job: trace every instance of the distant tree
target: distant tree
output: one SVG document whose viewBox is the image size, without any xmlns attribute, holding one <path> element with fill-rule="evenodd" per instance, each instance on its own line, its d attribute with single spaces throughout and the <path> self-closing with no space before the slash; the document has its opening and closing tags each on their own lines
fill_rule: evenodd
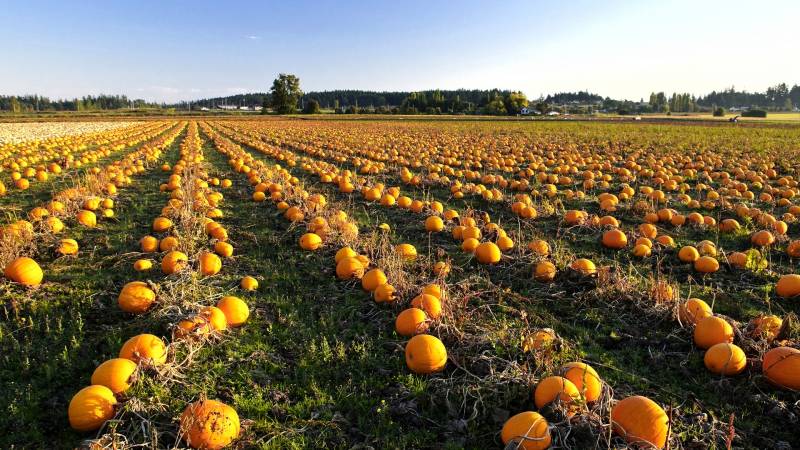
<svg viewBox="0 0 800 450">
<path fill-rule="evenodd" d="M 19 113 L 21 110 L 20 102 L 19 101 L 16 97 L 12 97 L 10 103 L 10 108 L 11 112 L 15 113 Z"/>
<path fill-rule="evenodd" d="M 302 112 L 305 114 L 319 114 L 320 112 L 320 106 L 318 101 L 314 99 L 309 99 L 306 103 L 304 107 Z"/>
<path fill-rule="evenodd" d="M 713 116 L 716 117 L 724 117 L 725 115 L 725 109 L 721 107 L 718 107 L 713 110 Z"/>
<path fill-rule="evenodd" d="M 271 105 L 274 111 L 280 114 L 290 114 L 296 111 L 297 104 L 302 95 L 300 88 L 300 79 L 294 75 L 281 73 L 274 81 L 270 91 L 272 98 Z"/>
<path fill-rule="evenodd" d="M 485 109 L 487 114 L 492 115 L 507 115 L 508 111 L 505 104 L 501 98 L 495 98 L 487 104 Z"/>
<path fill-rule="evenodd" d="M 528 103 L 529 103 L 527 97 L 521 92 L 512 92 L 505 97 L 504 101 L 508 115 L 514 115 L 518 114 L 523 107 L 527 107 Z"/>
</svg>

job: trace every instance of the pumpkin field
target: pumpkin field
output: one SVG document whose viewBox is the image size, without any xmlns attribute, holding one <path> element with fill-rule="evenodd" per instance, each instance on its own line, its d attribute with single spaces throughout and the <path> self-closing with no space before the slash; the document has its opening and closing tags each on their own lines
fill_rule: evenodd
<svg viewBox="0 0 800 450">
<path fill-rule="evenodd" d="M 301 448 L 526 449 L 566 448 L 789 449 L 800 445 L 800 125 L 775 123 L 360 119 L 315 119 L 194 116 L 190 117 L 0 124 L 0 293 L 0 448 L 89 448 L 297 449 Z"/>
</svg>

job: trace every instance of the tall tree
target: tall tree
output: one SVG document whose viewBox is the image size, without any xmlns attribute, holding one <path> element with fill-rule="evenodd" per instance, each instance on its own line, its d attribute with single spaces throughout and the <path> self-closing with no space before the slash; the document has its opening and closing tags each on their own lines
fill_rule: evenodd
<svg viewBox="0 0 800 450">
<path fill-rule="evenodd" d="M 274 81 L 270 91 L 272 96 L 271 103 L 273 110 L 280 114 L 289 114 L 296 112 L 297 103 L 303 94 L 300 88 L 300 79 L 294 75 L 281 73 Z"/>
</svg>

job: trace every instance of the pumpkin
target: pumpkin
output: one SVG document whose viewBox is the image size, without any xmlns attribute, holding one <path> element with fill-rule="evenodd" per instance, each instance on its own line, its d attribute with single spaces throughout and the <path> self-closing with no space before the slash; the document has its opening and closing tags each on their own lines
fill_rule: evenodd
<svg viewBox="0 0 800 450">
<path fill-rule="evenodd" d="M 800 275 L 794 274 L 788 274 L 780 277 L 775 289 L 778 296 L 785 298 L 791 298 L 800 295 Z"/>
<path fill-rule="evenodd" d="M 687 263 L 693 263 L 700 258 L 699 252 L 695 247 L 691 246 L 685 246 L 680 249 L 678 253 L 678 257 L 682 262 Z"/>
<path fill-rule="evenodd" d="M 641 396 L 631 396 L 620 401 L 612 408 L 611 415 L 612 426 L 615 433 L 621 436 L 630 444 L 645 448 L 649 446 L 660 449 L 665 446 L 669 427 L 669 419 L 664 410 L 656 403 L 648 398 Z"/>
<path fill-rule="evenodd" d="M 541 409 L 547 405 L 557 400 L 568 409 L 570 416 L 574 414 L 575 408 L 575 403 L 580 397 L 580 393 L 575 385 L 568 379 L 558 376 L 550 376 L 541 380 L 537 385 L 534 392 L 534 401 L 538 409 Z"/>
<path fill-rule="evenodd" d="M 584 275 L 591 275 L 596 273 L 597 271 L 595 264 L 591 260 L 583 258 L 581 258 L 574 261 L 570 266 L 570 268 Z"/>
<path fill-rule="evenodd" d="M 776 347 L 767 352 L 764 356 L 762 363 L 762 371 L 766 378 L 773 384 L 780 387 L 796 391 L 800 390 L 800 350 L 789 347 Z"/>
<path fill-rule="evenodd" d="M 404 310 L 398 315 L 395 321 L 395 329 L 398 334 L 405 337 L 409 337 L 426 332 L 428 327 L 427 322 L 427 314 L 421 309 L 413 307 Z"/>
<path fill-rule="evenodd" d="M 392 302 L 396 300 L 395 293 L 395 288 L 390 284 L 386 283 L 379 286 L 373 292 L 373 297 L 375 301 L 379 303 L 384 302 Z"/>
<path fill-rule="evenodd" d="M 223 312 L 228 326 L 237 327 L 243 325 L 247 320 L 250 313 L 248 305 L 240 298 L 233 296 L 225 296 L 217 303 L 216 307 Z"/>
<path fill-rule="evenodd" d="M 246 276 L 241 279 L 240 284 L 241 288 L 247 291 L 253 291 L 257 289 L 259 284 L 257 280 L 251 276 Z"/>
<path fill-rule="evenodd" d="M 550 247 L 548 243 L 543 240 L 539 239 L 533 241 L 528 244 L 528 249 L 540 256 L 548 256 L 550 253 Z"/>
<path fill-rule="evenodd" d="M 771 245 L 775 242 L 775 238 L 773 234 L 766 230 L 762 230 L 753 234 L 751 238 L 751 243 L 756 246 L 762 247 Z"/>
<path fill-rule="evenodd" d="M 156 252 L 159 248 L 159 241 L 157 238 L 148 235 L 143 237 L 140 241 L 140 245 L 141 251 L 145 253 L 149 253 Z"/>
<path fill-rule="evenodd" d="M 164 232 L 169 230 L 173 226 L 173 222 L 168 218 L 161 216 L 154 218 L 152 226 L 153 231 L 158 232 Z"/>
<path fill-rule="evenodd" d="M 206 320 L 211 326 L 214 331 L 223 331 L 227 329 L 227 318 L 224 312 L 220 308 L 213 306 L 207 306 L 200 310 L 198 316 Z"/>
<path fill-rule="evenodd" d="M 361 278 L 364 273 L 364 267 L 361 261 L 356 257 L 348 257 L 338 262 L 336 266 L 336 273 L 338 278 L 342 280 L 346 280 L 354 278 Z"/>
<path fill-rule="evenodd" d="M 166 363 L 167 351 L 164 342 L 158 337 L 151 334 L 142 334 L 132 337 L 124 343 L 119 353 L 119 357 L 131 360 L 136 363 L 141 362 L 148 364 L 159 365 Z"/>
<path fill-rule="evenodd" d="M 463 240 L 461 247 L 465 253 L 475 253 L 476 249 L 480 245 L 480 241 L 475 238 L 468 238 Z"/>
<path fill-rule="evenodd" d="M 422 290 L 422 294 L 425 294 L 433 296 L 440 300 L 443 300 L 443 294 L 441 285 L 433 283 L 425 286 Z"/>
<path fill-rule="evenodd" d="M 217 274 L 221 269 L 222 263 L 220 258 L 216 254 L 209 252 L 205 251 L 200 253 L 199 260 L 199 269 L 201 274 L 205 276 L 209 276 Z"/>
<path fill-rule="evenodd" d="M 361 280 L 362 286 L 363 289 L 368 292 L 373 292 L 380 286 L 387 283 L 387 278 L 384 272 L 380 268 L 375 268 L 365 273 Z"/>
<path fill-rule="evenodd" d="M 13 281 L 26 286 L 36 286 L 40 284 L 43 278 L 43 271 L 36 261 L 27 257 L 18 257 L 6 266 L 4 270 L 4 276 Z"/>
<path fill-rule="evenodd" d="M 719 270 L 719 262 L 714 258 L 710 256 L 703 256 L 694 261 L 694 267 L 696 271 L 703 273 L 713 273 Z"/>
<path fill-rule="evenodd" d="M 212 327 L 208 320 L 200 316 L 196 316 L 192 318 L 179 321 L 175 329 L 175 336 L 179 338 L 196 337 L 206 336 L 211 333 Z"/>
<path fill-rule="evenodd" d="M 134 281 L 126 284 L 121 291 L 118 297 L 118 303 L 121 309 L 126 312 L 136 314 L 140 314 L 146 312 L 151 306 L 155 300 L 156 296 L 155 292 L 145 283 L 140 281 Z"/>
<path fill-rule="evenodd" d="M 148 259 L 140 259 L 134 262 L 134 270 L 138 271 L 139 272 L 149 271 L 152 267 L 153 265 L 153 261 Z"/>
<path fill-rule="evenodd" d="M 694 332 L 694 342 L 700 348 L 707 349 L 716 344 L 721 343 L 731 343 L 733 340 L 733 329 L 729 323 L 720 317 L 710 316 L 699 321 L 696 326 Z"/>
<path fill-rule="evenodd" d="M 351 257 L 355 257 L 359 254 L 350 247 L 344 247 L 337 251 L 335 255 L 335 262 L 338 263 L 343 259 Z"/>
<path fill-rule="evenodd" d="M 173 250 L 169 252 L 163 257 L 161 264 L 162 272 L 167 275 L 173 274 L 177 272 L 182 270 L 187 265 L 188 261 L 188 256 L 180 251 Z"/>
<path fill-rule="evenodd" d="M 64 230 L 64 225 L 62 221 L 57 217 L 52 217 L 52 216 L 45 219 L 45 223 L 47 227 L 52 233 L 57 234 Z"/>
<path fill-rule="evenodd" d="M 312 251 L 316 250 L 321 247 L 322 243 L 322 238 L 318 234 L 314 233 L 304 233 L 301 237 L 299 242 L 300 246 L 303 250 Z"/>
<path fill-rule="evenodd" d="M 77 215 L 76 219 L 80 224 L 85 226 L 89 228 L 94 228 L 97 224 L 97 218 L 94 212 L 86 210 L 80 210 Z"/>
<path fill-rule="evenodd" d="M 752 336 L 758 339 L 762 338 L 771 341 L 777 337 L 783 324 L 783 320 L 779 317 L 774 315 L 763 315 L 753 319 L 750 323 L 753 329 Z"/>
<path fill-rule="evenodd" d="M 232 245 L 226 242 L 219 241 L 214 244 L 214 250 L 218 255 L 222 257 L 227 258 L 232 257 L 234 249 Z"/>
<path fill-rule="evenodd" d="M 560 375 L 573 383 L 581 395 L 585 402 L 593 403 L 599 399 L 602 392 L 602 381 L 596 371 L 590 366 L 582 362 L 571 362 L 562 366 L 559 371 Z"/>
<path fill-rule="evenodd" d="M 431 232 L 439 232 L 444 229 L 444 225 L 443 221 L 440 217 L 436 216 L 429 216 L 425 221 L 425 227 L 426 231 Z"/>
<path fill-rule="evenodd" d="M 490 242 L 484 242 L 479 244 L 475 250 L 475 254 L 478 261 L 483 264 L 496 264 L 500 261 L 501 255 L 501 251 L 499 247 L 494 243 Z"/>
<path fill-rule="evenodd" d="M 179 245 L 179 241 L 176 237 L 172 236 L 168 236 L 161 240 L 158 245 L 160 251 L 165 252 L 171 251 L 177 249 Z"/>
<path fill-rule="evenodd" d="M 740 252 L 733 252 L 728 255 L 728 260 L 731 266 L 741 269 L 745 269 L 747 265 L 748 256 L 744 253 Z"/>
<path fill-rule="evenodd" d="M 59 254 L 66 255 L 73 255 L 77 254 L 79 250 L 79 246 L 77 242 L 73 239 L 61 239 L 58 246 L 57 251 Z"/>
<path fill-rule="evenodd" d="M 138 367 L 136 363 L 128 359 L 120 358 L 114 358 L 104 362 L 96 368 L 91 377 L 91 381 L 92 385 L 101 385 L 110 389 L 115 395 L 126 391 L 130 386 L 131 380 Z"/>
<path fill-rule="evenodd" d="M 534 278 L 538 281 L 543 282 L 547 282 L 552 281 L 555 277 L 557 270 L 554 264 L 548 261 L 544 261 L 537 264 L 534 271 Z"/>
<path fill-rule="evenodd" d="M 632 250 L 632 254 L 636 257 L 643 258 L 649 257 L 652 253 L 652 247 L 645 244 L 636 244 Z"/>
<path fill-rule="evenodd" d="M 447 359 L 447 352 L 443 343 L 436 337 L 426 334 L 418 334 L 410 339 L 405 348 L 405 357 L 408 368 L 415 373 L 420 374 L 429 374 L 442 371 L 446 365 Z"/>
<path fill-rule="evenodd" d="M 613 249 L 620 249 L 624 248 L 627 244 L 627 237 L 624 232 L 618 229 L 613 229 L 607 231 L 603 233 L 602 238 L 602 243 L 605 247 Z"/>
<path fill-rule="evenodd" d="M 227 447 L 240 435 L 240 423 L 238 415 L 234 409 L 224 403 L 213 400 L 203 400 L 189 404 L 180 416 L 180 431 L 189 446 L 196 449 L 215 450 Z"/>
<path fill-rule="evenodd" d="M 679 306 L 678 312 L 678 316 L 681 322 L 690 325 L 696 325 L 701 320 L 712 315 L 712 309 L 705 301 L 695 298 L 690 298 Z"/>
<path fill-rule="evenodd" d="M 407 243 L 403 243 L 396 246 L 395 249 L 396 253 L 406 261 L 411 262 L 409 261 L 414 261 L 417 257 L 417 252 L 416 248 L 412 245 Z"/>
<path fill-rule="evenodd" d="M 507 449 L 510 443 L 512 448 L 526 450 L 543 450 L 549 448 L 551 444 L 551 436 L 546 419 L 536 412 L 526 411 L 515 415 L 509 418 L 504 424 L 501 431 L 501 438 Z"/>
<path fill-rule="evenodd" d="M 741 348 L 731 343 L 719 343 L 710 347 L 706 352 L 704 356 L 704 363 L 708 370 L 713 373 L 727 376 L 740 374 L 745 368 L 747 363 L 746 356 Z"/>
<path fill-rule="evenodd" d="M 550 350 L 554 344 L 557 337 L 555 331 L 549 328 L 545 328 L 537 331 L 523 339 L 523 351 L 537 351 Z"/>
<path fill-rule="evenodd" d="M 117 402 L 113 392 L 107 386 L 97 385 L 92 385 L 82 389 L 72 397 L 68 409 L 68 414 L 70 425 L 73 429 L 82 432 L 87 432 L 97 430 L 107 421 L 113 418 L 115 414 L 115 406 Z"/>
<path fill-rule="evenodd" d="M 507 252 L 514 248 L 514 241 L 509 237 L 504 235 L 497 238 L 496 243 L 499 248 L 502 252 Z"/>
<path fill-rule="evenodd" d="M 435 320 L 440 317 L 442 308 L 441 305 L 441 301 L 435 296 L 427 294 L 421 294 L 411 300 L 411 306 L 417 308 L 421 309 L 430 317 Z"/>
</svg>

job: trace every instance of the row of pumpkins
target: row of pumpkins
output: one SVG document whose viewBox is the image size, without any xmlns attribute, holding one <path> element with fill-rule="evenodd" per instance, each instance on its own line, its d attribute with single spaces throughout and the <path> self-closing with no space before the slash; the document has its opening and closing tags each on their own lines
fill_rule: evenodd
<svg viewBox="0 0 800 450">
<path fill-rule="evenodd" d="M 164 133 L 165 129 L 163 126 L 149 132 L 146 136 L 152 137 L 142 148 L 107 166 L 92 172 L 91 176 L 96 180 L 107 179 L 109 183 L 84 183 L 89 186 L 102 186 L 103 192 L 91 192 L 86 188 L 67 188 L 54 194 L 51 201 L 44 206 L 33 207 L 29 213 L 30 221 L 22 220 L 0 227 L 0 237 L 8 247 L 15 248 L 32 239 L 38 225 L 51 234 L 59 234 L 66 228 L 60 217 L 68 210 L 66 204 L 78 204 L 79 208 L 74 219 L 81 225 L 92 228 L 97 226 L 96 211 L 103 210 L 103 217 L 113 217 L 114 200 L 110 197 L 102 198 L 100 194 L 115 195 L 118 187 L 132 183 L 131 176 L 144 171 L 143 160 L 151 160 L 159 158 L 163 150 L 171 145 L 182 129 L 173 125 L 171 133 Z M 38 286 L 44 278 L 44 273 L 40 265 L 31 257 L 19 256 L 4 267 L 4 276 L 8 279 L 26 286 Z M 62 255 L 76 255 L 80 249 L 76 239 L 64 238 L 59 241 L 55 252 Z"/>
<path fill-rule="evenodd" d="M 74 429 L 84 432 L 96 430 L 116 415 L 117 398 L 130 388 L 139 369 L 166 364 L 169 351 L 168 346 L 161 338 L 151 334 L 141 334 L 131 338 L 122 346 L 118 358 L 111 359 L 98 366 L 91 378 L 92 385 L 80 390 L 71 400 L 68 412 L 70 423 Z M 166 187 L 161 190 L 170 192 L 170 197 L 160 216 L 154 220 L 152 230 L 158 233 L 168 233 L 176 226 L 170 217 L 178 217 L 177 211 L 184 206 L 184 189 L 191 181 L 196 197 L 190 206 L 192 214 L 204 214 L 204 227 L 209 239 L 216 240 L 215 247 L 223 257 L 231 256 L 234 248 L 227 242 L 227 233 L 223 226 L 208 216 L 220 217 L 221 213 L 217 207 L 222 198 L 221 194 L 209 189 L 207 182 L 199 178 L 184 180 L 182 175 L 190 165 L 197 165 L 203 160 L 197 127 L 193 122 L 181 146 L 180 160 L 171 168 L 165 164 L 161 170 L 172 172 Z M 238 415 L 232 407 L 215 400 L 202 399 L 186 406 L 180 418 L 181 435 L 192 448 L 217 449 L 228 446 L 240 434 L 240 423 Z M 179 321 L 173 331 L 175 339 L 200 339 L 245 324 L 250 314 L 248 305 L 236 296 L 224 296 L 213 306 L 204 307 L 193 317 Z M 162 270 L 166 276 L 187 269 L 188 257 L 178 250 L 180 244 L 174 236 L 168 235 L 159 241 L 154 236 L 146 236 L 139 241 L 143 253 L 166 252 L 162 259 Z M 118 297 L 119 308 L 128 313 L 141 314 L 149 310 L 157 300 L 157 295 L 151 284 L 140 281 L 131 281 L 123 287 Z M 222 263 L 217 255 L 210 252 L 200 252 L 199 269 L 202 275 L 209 276 L 218 273 Z M 254 277 L 242 278 L 241 287 L 246 290 L 255 290 L 258 284 Z M 134 262 L 134 270 L 147 271 L 153 265 L 147 258 Z M 221 184 L 218 179 L 212 179 L 213 186 Z"/>
<path fill-rule="evenodd" d="M 751 183 L 751 188 L 763 191 L 758 197 L 759 201 L 780 206 L 790 206 L 790 199 L 798 194 L 797 183 L 792 176 L 779 177 L 774 163 L 759 174 L 746 166 L 737 166 L 733 174 L 720 170 L 726 164 L 721 160 L 710 165 L 702 163 L 688 169 L 689 161 L 684 160 L 680 172 L 658 165 L 655 160 L 638 161 L 609 158 L 608 153 L 598 154 L 592 148 L 579 158 L 586 166 L 581 174 L 575 162 L 570 160 L 566 166 L 554 160 L 552 152 L 528 147 L 523 155 L 534 160 L 525 166 L 505 167 L 504 171 L 517 172 L 517 179 L 509 182 L 502 175 L 490 174 L 483 175 L 473 170 L 461 170 L 457 158 L 446 158 L 439 163 L 427 165 L 428 174 L 425 181 L 447 185 L 450 176 L 522 191 L 530 189 L 529 179 L 535 175 L 536 181 L 543 184 L 542 194 L 551 197 L 558 193 L 558 186 L 577 184 L 570 175 L 577 175 L 583 179 L 582 189 L 608 189 L 615 177 L 623 184 L 618 199 L 629 200 L 636 192 L 625 183 L 639 179 L 650 179 L 657 188 L 642 185 L 639 192 L 653 202 L 665 203 L 671 199 L 666 192 L 678 191 L 676 200 L 692 209 L 732 206 L 728 198 L 754 200 L 755 196 L 748 188 L 747 182 Z M 329 140 L 318 140 L 314 129 L 306 130 L 297 136 L 275 138 L 270 129 L 272 124 L 248 123 L 229 128 L 254 136 L 278 146 L 294 148 L 314 157 L 334 160 L 341 163 L 347 161 L 360 168 L 359 173 L 385 173 L 388 167 L 401 167 L 400 176 L 405 183 L 419 185 L 421 177 L 410 172 L 407 166 L 422 167 L 425 156 L 424 143 L 409 150 L 415 156 L 409 161 L 402 152 L 394 152 L 377 160 L 369 156 L 375 154 L 373 149 L 335 147 Z M 457 180 L 451 186 L 452 195 L 458 199 L 466 192 L 484 195 L 485 199 L 493 199 L 497 189 L 470 183 L 463 185 Z M 704 201 L 693 199 L 686 192 L 692 189 L 686 181 L 697 180 L 696 190 L 706 196 Z M 582 199 L 585 192 L 566 189 L 563 193 L 567 199 Z M 603 201 L 600 207 L 611 212 L 617 205 Z M 682 218 L 694 221 L 696 213 L 685 218 L 676 213 L 675 223 Z M 717 183 L 721 186 L 717 192 L 705 182 Z M 712 218 L 700 216 L 700 223 Z M 648 169 L 645 165 L 655 165 L 656 169 Z M 492 151 L 503 151 L 502 147 Z M 735 160 L 740 163 L 745 158 Z M 541 195 L 536 190 L 533 195 Z"/>
<path fill-rule="evenodd" d="M 29 189 L 31 180 L 42 182 L 47 181 L 51 175 L 60 175 L 64 169 L 77 168 L 95 163 L 101 159 L 109 157 L 112 153 L 137 144 L 150 137 L 155 130 L 165 131 L 169 125 L 159 123 L 136 127 L 132 130 L 114 130 L 94 135 L 75 135 L 59 139 L 57 145 L 41 144 L 34 145 L 28 142 L 18 144 L 8 149 L 9 157 L 4 160 L 0 172 L 6 169 L 10 171 L 10 181 L 19 190 Z M 0 180 L 0 196 L 6 194 L 7 190 L 6 185 Z"/>
</svg>

